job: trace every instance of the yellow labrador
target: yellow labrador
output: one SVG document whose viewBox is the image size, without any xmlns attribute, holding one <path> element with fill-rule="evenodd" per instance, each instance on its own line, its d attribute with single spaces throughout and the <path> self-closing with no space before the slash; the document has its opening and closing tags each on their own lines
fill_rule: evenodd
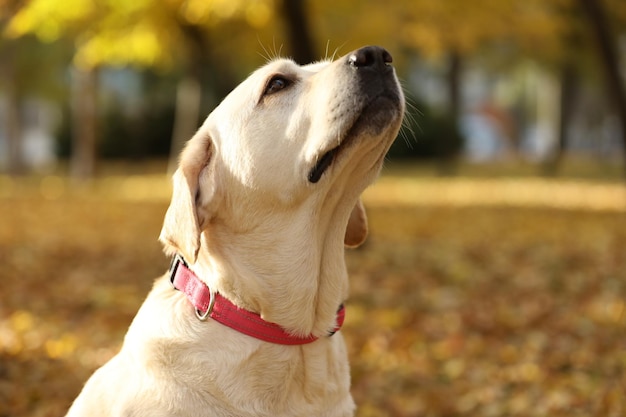
<svg viewBox="0 0 626 417">
<path fill-rule="evenodd" d="M 275 59 L 249 76 L 210 115 L 184 149 L 174 180 L 173 196 L 160 237 L 168 254 L 177 255 L 169 273 L 158 279 L 130 327 L 120 353 L 94 373 L 71 408 L 67 416 L 273 416 L 351 416 L 354 412 L 346 350 L 341 334 L 335 334 L 343 319 L 343 303 L 349 293 L 343 246 L 358 246 L 367 236 L 366 216 L 359 199 L 361 192 L 376 178 L 388 149 L 398 132 L 404 114 L 404 98 L 391 63 L 391 55 L 381 47 L 360 48 L 337 60 L 300 66 L 287 59 Z"/>
</svg>

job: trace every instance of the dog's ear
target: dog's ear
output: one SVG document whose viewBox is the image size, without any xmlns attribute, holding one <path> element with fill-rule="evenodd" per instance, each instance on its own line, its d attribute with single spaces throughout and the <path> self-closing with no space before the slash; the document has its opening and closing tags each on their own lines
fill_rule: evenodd
<svg viewBox="0 0 626 417">
<path fill-rule="evenodd" d="M 173 176 L 173 191 L 171 203 L 166 213 L 159 239 L 164 245 L 166 253 L 172 255 L 179 252 L 189 263 L 195 263 L 200 246 L 200 237 L 203 223 L 208 219 L 200 213 L 199 206 L 210 198 L 208 194 L 212 194 L 213 190 L 206 187 L 200 190 L 201 175 L 209 175 L 206 171 L 211 157 L 212 149 L 212 144 L 209 136 L 199 131 L 187 144 L 181 155 L 178 168 Z"/>
<path fill-rule="evenodd" d="M 349 248 L 355 248 L 361 245 L 366 239 L 368 232 L 367 216 L 363 205 L 360 199 L 359 199 L 356 204 L 351 213 L 348 221 L 344 241 L 345 246 Z"/>
</svg>

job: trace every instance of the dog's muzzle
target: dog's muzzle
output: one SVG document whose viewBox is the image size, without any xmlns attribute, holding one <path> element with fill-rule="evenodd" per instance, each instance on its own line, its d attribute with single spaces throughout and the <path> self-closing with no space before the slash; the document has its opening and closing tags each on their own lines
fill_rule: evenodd
<svg viewBox="0 0 626 417">
<path fill-rule="evenodd" d="M 324 153 L 309 172 L 308 177 L 309 182 L 316 183 L 320 180 L 325 171 L 331 166 L 340 152 L 347 147 L 351 140 L 365 130 L 379 134 L 398 116 L 402 98 L 392 64 L 393 60 L 391 55 L 386 49 L 376 46 L 367 46 L 352 52 L 342 58 L 343 64 L 350 75 L 352 82 L 356 83 L 363 104 L 359 115 L 350 129 L 346 131 L 344 138 L 340 141 L 338 146 L 331 149 Z"/>
</svg>

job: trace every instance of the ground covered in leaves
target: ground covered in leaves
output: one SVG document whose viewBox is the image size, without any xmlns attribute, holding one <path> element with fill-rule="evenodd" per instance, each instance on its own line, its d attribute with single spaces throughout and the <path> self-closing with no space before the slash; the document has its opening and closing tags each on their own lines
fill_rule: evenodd
<svg viewBox="0 0 626 417">
<path fill-rule="evenodd" d="M 481 200 L 493 200 L 491 189 L 503 183 L 487 182 L 456 201 L 453 193 L 469 193 L 457 179 L 434 184 L 428 180 L 384 178 L 365 198 L 370 220 L 370 239 L 364 247 L 347 253 L 352 285 L 344 334 L 349 347 L 353 376 L 353 393 L 359 408 L 357 416 L 626 416 L 626 207 L 619 203 L 587 208 L 582 204 L 550 206 L 551 190 L 542 204 L 510 204 L 500 200 L 484 205 Z M 167 181 L 152 178 L 101 184 L 99 188 L 72 192 L 64 180 L 54 177 L 25 184 L 4 178 L 0 183 L 0 306 L 0 417 L 62 416 L 90 373 L 115 353 L 131 320 L 156 277 L 169 266 L 156 240 L 167 204 Z M 617 197 L 617 191 L 582 187 L 569 192 L 599 199 Z M 392 189 L 401 181 L 403 198 L 385 198 L 385 185 Z M 452 199 L 423 198 L 426 191 L 440 196 L 448 192 Z M 405 197 L 416 192 L 415 204 Z M 533 195 L 522 183 L 523 194 Z M 562 188 L 554 181 L 554 194 Z"/>
</svg>

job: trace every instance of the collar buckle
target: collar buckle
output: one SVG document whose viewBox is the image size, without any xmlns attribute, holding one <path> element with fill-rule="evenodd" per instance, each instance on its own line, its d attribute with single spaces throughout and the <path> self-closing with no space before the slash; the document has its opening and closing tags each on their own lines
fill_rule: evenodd
<svg viewBox="0 0 626 417">
<path fill-rule="evenodd" d="M 188 268 L 188 265 L 184 259 L 181 255 L 177 253 L 172 259 L 168 272 L 169 278 L 170 283 L 175 290 L 179 290 L 174 283 L 179 266 L 182 264 L 183 266 Z"/>
<path fill-rule="evenodd" d="M 183 273 L 187 271 L 191 272 L 187 263 L 180 254 L 176 254 L 173 258 L 168 271 L 170 283 L 175 290 L 180 291 L 181 289 L 176 284 L 176 280 L 181 266 L 185 267 L 179 272 Z M 201 308 L 196 307 L 195 310 L 196 317 L 201 321 L 206 321 L 213 311 L 216 299 L 215 292 L 203 283 L 202 283 L 208 290 L 209 299 L 206 311 L 203 312 Z"/>
</svg>

